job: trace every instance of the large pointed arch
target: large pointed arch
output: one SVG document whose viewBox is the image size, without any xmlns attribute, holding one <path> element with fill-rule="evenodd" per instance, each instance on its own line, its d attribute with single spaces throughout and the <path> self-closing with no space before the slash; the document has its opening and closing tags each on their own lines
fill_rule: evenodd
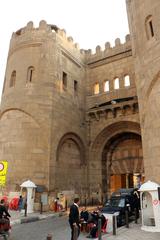
<svg viewBox="0 0 160 240">
<path fill-rule="evenodd" d="M 56 155 L 56 161 L 60 160 L 59 159 L 60 150 L 65 141 L 71 139 L 76 145 L 79 150 L 80 154 L 81 164 L 85 164 L 85 148 L 83 143 L 80 137 L 76 134 L 72 132 L 70 132 L 65 134 L 64 134 L 60 140 L 57 148 Z"/>
<path fill-rule="evenodd" d="M 80 193 L 85 194 L 86 188 L 86 176 L 85 172 L 86 167 L 85 162 L 85 148 L 83 143 L 79 136 L 77 134 L 70 132 L 71 133 L 66 133 L 60 140 L 57 148 L 56 157 L 56 164 L 55 169 L 56 167 L 55 180 L 55 188 L 57 192 L 66 191 L 71 191 L 75 193 Z"/>
<path fill-rule="evenodd" d="M 133 152 L 137 146 L 140 150 L 141 154 L 142 155 L 141 148 L 142 150 L 141 133 L 140 128 L 140 124 L 136 122 L 126 121 L 122 121 L 118 122 L 109 125 L 100 132 L 93 143 L 91 147 L 90 158 L 90 164 L 89 162 L 90 169 L 90 181 L 92 186 L 93 173 L 95 173 L 98 179 L 102 194 L 104 197 L 110 193 L 110 180 L 109 178 L 111 174 L 118 174 L 134 172 L 138 171 L 143 172 L 143 161 L 142 157 L 137 160 L 135 151 L 132 157 L 130 156 L 124 157 L 118 165 L 118 161 L 112 161 L 114 157 L 115 151 L 117 147 L 122 147 L 123 143 L 132 144 L 131 141 L 133 141 Z M 132 159 L 129 163 L 128 159 Z M 112 169 L 111 167 L 112 164 Z"/>
</svg>

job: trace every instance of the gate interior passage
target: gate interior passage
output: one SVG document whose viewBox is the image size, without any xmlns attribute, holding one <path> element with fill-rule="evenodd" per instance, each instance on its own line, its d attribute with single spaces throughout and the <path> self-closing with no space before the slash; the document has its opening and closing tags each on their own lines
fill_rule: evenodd
<svg viewBox="0 0 160 240">
<path fill-rule="evenodd" d="M 129 174 L 111 175 L 110 180 L 110 187 L 111 193 L 116 191 L 117 190 L 121 188 L 139 188 L 140 186 L 144 181 L 144 176 L 138 173 L 134 174 Z"/>
<path fill-rule="evenodd" d="M 142 147 L 141 136 L 135 133 L 127 132 L 123 132 L 112 137 L 106 144 L 102 156 L 102 179 L 103 193 L 108 192 L 109 196 L 113 192 L 121 188 L 139 188 L 142 183 L 143 183 L 144 179 L 144 173 Z"/>
</svg>

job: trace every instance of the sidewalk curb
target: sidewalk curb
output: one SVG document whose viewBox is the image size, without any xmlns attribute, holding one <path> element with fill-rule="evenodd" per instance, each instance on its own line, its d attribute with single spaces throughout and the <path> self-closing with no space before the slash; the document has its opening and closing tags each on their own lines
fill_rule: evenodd
<svg viewBox="0 0 160 240">
<path fill-rule="evenodd" d="M 18 224 L 21 224 L 33 222 L 47 219 L 52 218 L 64 216 L 68 215 L 67 214 L 66 212 L 57 212 L 59 213 L 55 213 L 47 215 L 45 214 L 46 213 L 35 216 L 28 216 L 18 219 L 16 219 L 10 222 L 11 226 Z"/>
<path fill-rule="evenodd" d="M 10 225 L 12 226 L 18 224 L 22 223 L 21 222 L 21 220 L 19 219 L 15 219 L 17 220 L 10 221 Z"/>
</svg>

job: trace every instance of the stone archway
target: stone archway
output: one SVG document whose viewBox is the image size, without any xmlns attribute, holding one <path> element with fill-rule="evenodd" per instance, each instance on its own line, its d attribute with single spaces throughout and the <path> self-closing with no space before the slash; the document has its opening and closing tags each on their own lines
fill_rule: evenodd
<svg viewBox="0 0 160 240">
<path fill-rule="evenodd" d="M 55 182 L 56 190 L 57 192 L 66 191 L 70 192 L 71 191 L 77 194 L 82 195 L 86 188 L 85 173 L 86 164 L 85 163 L 85 148 L 83 143 L 79 136 L 74 133 L 66 133 L 60 140 L 57 148 L 56 157 L 56 165 Z"/>
<path fill-rule="evenodd" d="M 104 195 L 109 195 L 113 192 L 120 188 L 138 187 L 139 182 L 142 175 L 144 171 L 143 162 L 142 148 L 141 137 L 139 134 L 130 132 L 122 132 L 115 135 L 108 140 L 103 150 L 102 155 L 102 191 Z"/>
<path fill-rule="evenodd" d="M 99 188 L 103 197 L 105 197 L 110 194 L 111 191 L 110 176 L 114 174 L 131 174 L 139 172 L 143 172 L 142 146 L 141 143 L 141 135 L 140 124 L 136 122 L 128 121 L 120 121 L 109 125 L 100 132 L 93 143 L 91 147 L 90 154 L 90 161 L 89 165 L 90 169 L 90 185 L 94 187 L 96 183 L 97 189 Z M 118 153 L 117 148 L 124 150 L 120 157 L 118 157 Z M 134 142 L 134 149 L 124 149 L 127 145 L 131 146 Z M 92 176 L 96 174 L 96 180 Z M 94 192 L 93 191 L 90 187 L 90 192 Z M 139 150 L 138 153 L 136 152 L 138 147 Z M 137 154 L 141 155 L 139 158 Z M 125 158 L 125 154 L 129 154 L 126 156 Z M 97 191 L 95 187 L 94 191 Z"/>
</svg>

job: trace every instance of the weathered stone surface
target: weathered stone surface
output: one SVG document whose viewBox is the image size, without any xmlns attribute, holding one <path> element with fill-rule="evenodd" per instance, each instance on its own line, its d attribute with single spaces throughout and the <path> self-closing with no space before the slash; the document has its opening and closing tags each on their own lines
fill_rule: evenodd
<svg viewBox="0 0 160 240">
<path fill-rule="evenodd" d="M 159 50 L 160 46 L 159 41 L 160 35 L 158 26 L 160 5 L 159 0 L 142 0 L 129 0 L 127 6 L 131 36 L 126 35 L 126 42 L 122 44 L 120 39 L 116 39 L 115 46 L 111 47 L 110 43 L 106 42 L 104 50 L 98 45 L 94 54 L 89 50 L 80 50 L 74 42 L 72 37 L 67 37 L 66 32 L 53 25 L 48 25 L 45 21 L 41 21 L 39 28 L 34 28 L 32 22 L 12 35 L 8 56 L 4 90 L 2 95 L 0 129 L 0 159 L 6 159 L 9 163 L 9 167 L 7 179 L 7 188 L 13 190 L 25 180 L 30 179 L 38 185 L 44 185 L 48 191 L 56 193 L 63 191 L 78 194 L 83 198 L 88 195 L 100 199 L 118 186 L 122 174 L 126 177 L 135 173 L 152 180 L 160 182 L 159 165 L 160 124 L 159 119 Z M 154 36 L 146 35 L 145 23 L 151 19 L 149 14 L 153 15 Z M 16 76 L 12 73 L 16 70 Z M 126 81 L 126 75 L 130 82 Z"/>
</svg>

